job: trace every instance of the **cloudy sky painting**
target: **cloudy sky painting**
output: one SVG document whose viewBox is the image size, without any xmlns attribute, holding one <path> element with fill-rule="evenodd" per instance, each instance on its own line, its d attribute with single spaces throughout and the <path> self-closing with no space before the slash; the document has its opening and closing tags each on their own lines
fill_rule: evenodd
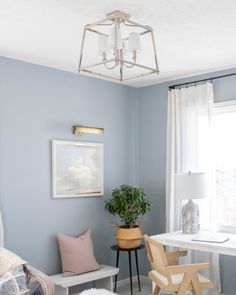
<svg viewBox="0 0 236 295">
<path fill-rule="evenodd" d="M 68 197 L 102 195 L 103 193 L 103 178 L 102 155 L 102 144 L 87 143 L 54 141 L 53 155 L 54 163 L 54 197 Z"/>
</svg>

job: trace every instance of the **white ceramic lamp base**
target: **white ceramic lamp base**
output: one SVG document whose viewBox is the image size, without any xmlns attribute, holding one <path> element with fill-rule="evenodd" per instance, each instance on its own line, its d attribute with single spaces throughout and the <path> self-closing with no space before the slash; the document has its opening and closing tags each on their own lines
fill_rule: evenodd
<svg viewBox="0 0 236 295">
<path fill-rule="evenodd" d="M 199 219 L 199 206 L 196 204 L 191 200 L 190 199 L 184 207 L 183 205 L 182 212 L 182 232 L 185 234 L 196 234 L 198 233 L 200 228 Z"/>
</svg>

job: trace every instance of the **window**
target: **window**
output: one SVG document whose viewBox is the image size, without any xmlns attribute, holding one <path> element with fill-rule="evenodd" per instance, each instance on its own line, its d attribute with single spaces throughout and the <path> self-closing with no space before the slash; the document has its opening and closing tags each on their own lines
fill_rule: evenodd
<svg viewBox="0 0 236 295">
<path fill-rule="evenodd" d="M 236 102 L 229 102 L 225 103 L 215 103 L 215 112 L 213 118 L 213 124 L 214 146 L 215 158 L 216 180 L 216 203 L 218 223 L 222 228 L 236 227 L 236 131 Z"/>
</svg>

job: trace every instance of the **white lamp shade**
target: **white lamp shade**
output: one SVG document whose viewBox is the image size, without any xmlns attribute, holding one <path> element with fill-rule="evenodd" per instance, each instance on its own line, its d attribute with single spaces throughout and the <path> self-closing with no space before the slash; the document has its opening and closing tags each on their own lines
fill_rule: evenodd
<svg viewBox="0 0 236 295">
<path fill-rule="evenodd" d="M 135 50 L 137 51 L 141 49 L 141 47 L 140 34 L 136 32 L 131 32 L 129 35 L 128 43 L 129 51 L 135 51 Z"/>
<path fill-rule="evenodd" d="M 108 48 L 108 37 L 104 35 L 99 35 L 98 38 L 98 55 L 101 56 L 105 53 L 107 52 Z"/>
<path fill-rule="evenodd" d="M 206 177 L 205 173 L 190 173 L 186 174 L 176 174 L 175 177 L 175 197 L 179 199 L 198 199 L 205 198 L 207 194 Z"/>
<path fill-rule="evenodd" d="M 115 47 L 115 27 L 111 28 L 108 40 L 108 45 L 110 49 L 114 49 Z M 118 50 L 122 49 L 122 39 L 120 30 L 118 27 L 117 32 L 117 48 Z"/>
</svg>

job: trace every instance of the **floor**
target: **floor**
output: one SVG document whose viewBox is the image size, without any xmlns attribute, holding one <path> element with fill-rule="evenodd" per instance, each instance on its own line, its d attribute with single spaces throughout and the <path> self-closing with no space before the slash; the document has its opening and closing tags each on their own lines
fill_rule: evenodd
<svg viewBox="0 0 236 295">
<path fill-rule="evenodd" d="M 142 277 L 141 280 L 141 292 L 138 291 L 138 285 L 137 280 L 138 279 L 134 278 L 133 283 L 133 295 L 151 295 L 152 286 L 150 280 L 149 282 L 148 278 Z M 130 287 L 129 280 L 124 280 L 126 281 L 119 286 L 119 282 L 118 285 L 117 290 L 117 294 L 122 295 L 131 295 L 130 291 Z"/>
<path fill-rule="evenodd" d="M 138 291 L 138 287 L 137 278 L 134 278 L 133 281 L 133 295 L 151 295 L 152 293 L 152 285 L 148 278 L 143 276 L 141 278 L 141 292 Z M 130 291 L 130 287 L 129 280 L 125 280 L 119 287 L 119 283 L 118 281 L 117 294 L 120 295 L 131 295 Z M 160 293 L 160 295 L 175 295 L 172 293 Z"/>
</svg>

